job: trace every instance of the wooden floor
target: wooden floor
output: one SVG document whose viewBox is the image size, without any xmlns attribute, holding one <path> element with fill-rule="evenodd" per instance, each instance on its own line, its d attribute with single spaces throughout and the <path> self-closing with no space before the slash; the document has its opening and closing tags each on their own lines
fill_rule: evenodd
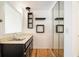
<svg viewBox="0 0 79 59">
<path fill-rule="evenodd" d="M 64 49 L 52 49 L 52 51 L 55 55 L 57 57 L 64 57 Z"/>
<path fill-rule="evenodd" d="M 53 53 L 55 53 L 55 54 L 53 54 L 51 53 L 50 49 L 33 49 L 33 51 L 32 51 L 32 57 L 57 57 L 59 55 L 57 54 L 57 50 L 52 50 L 53 51 Z M 62 52 L 60 53 L 60 56 L 64 56 L 64 55 L 62 55 L 63 54 L 63 51 L 61 50 Z M 56 52 L 56 53 L 55 52 Z M 57 55 L 56 54 L 57 54 Z"/>
<path fill-rule="evenodd" d="M 32 57 L 53 57 L 52 54 L 51 54 L 49 49 L 33 49 L 32 53 Z"/>
</svg>

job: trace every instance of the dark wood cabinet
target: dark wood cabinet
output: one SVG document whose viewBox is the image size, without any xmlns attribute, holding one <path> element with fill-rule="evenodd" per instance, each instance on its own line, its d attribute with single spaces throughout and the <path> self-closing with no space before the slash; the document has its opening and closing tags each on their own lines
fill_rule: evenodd
<svg viewBox="0 0 79 59">
<path fill-rule="evenodd" d="M 0 46 L 0 58 L 1 56 L 1 44 Z"/>
<path fill-rule="evenodd" d="M 29 41 L 26 42 L 26 44 L 25 55 L 27 57 L 31 57 L 32 52 L 33 48 L 33 37 L 31 37 Z"/>
<path fill-rule="evenodd" d="M 33 37 L 32 37 L 24 44 L 2 44 L 2 56 L 5 57 L 30 57 L 32 52 L 33 46 Z"/>
<path fill-rule="evenodd" d="M 2 56 L 5 57 L 16 57 L 23 56 L 23 52 L 24 46 L 19 44 L 5 44 L 1 46 L 3 46 L 2 49 L 3 47 L 2 51 L 3 49 Z"/>
</svg>

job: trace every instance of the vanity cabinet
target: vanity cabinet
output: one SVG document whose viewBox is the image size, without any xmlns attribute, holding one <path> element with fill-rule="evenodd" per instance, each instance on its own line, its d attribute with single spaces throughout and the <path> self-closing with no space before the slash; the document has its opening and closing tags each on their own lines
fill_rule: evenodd
<svg viewBox="0 0 79 59">
<path fill-rule="evenodd" d="M 33 46 L 33 37 L 32 37 L 24 44 L 2 44 L 2 56 L 5 57 L 30 57 L 32 52 Z"/>
<path fill-rule="evenodd" d="M 31 57 L 32 52 L 33 48 L 33 39 L 32 36 L 28 42 L 26 42 L 24 53 L 24 56 L 29 57 Z"/>
<path fill-rule="evenodd" d="M 0 58 L 1 56 L 1 44 L 0 46 Z"/>
</svg>

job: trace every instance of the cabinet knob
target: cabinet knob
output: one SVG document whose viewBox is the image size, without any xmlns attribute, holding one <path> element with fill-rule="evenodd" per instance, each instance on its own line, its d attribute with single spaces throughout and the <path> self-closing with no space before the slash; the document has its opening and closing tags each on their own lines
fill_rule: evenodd
<svg viewBox="0 0 79 59">
<path fill-rule="evenodd" d="M 26 52 L 24 52 L 24 55 L 26 55 Z"/>
</svg>

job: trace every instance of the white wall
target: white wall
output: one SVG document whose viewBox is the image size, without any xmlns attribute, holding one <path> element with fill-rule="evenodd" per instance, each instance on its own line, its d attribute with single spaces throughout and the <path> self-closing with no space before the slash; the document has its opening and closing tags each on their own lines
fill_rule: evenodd
<svg viewBox="0 0 79 59">
<path fill-rule="evenodd" d="M 68 57 L 74 57 L 79 56 L 79 2 L 78 1 L 76 2 L 65 2 L 64 6 L 65 10 L 64 8 L 65 12 L 64 16 L 65 18 L 65 36 L 64 40 L 65 38 L 64 43 L 64 50 L 65 48 L 64 52 L 64 56 L 68 56 L 66 57 L 70 56 Z"/>
<path fill-rule="evenodd" d="M 50 32 L 51 34 L 50 27 L 51 22 L 50 15 L 49 11 L 41 10 L 36 11 L 32 11 L 34 15 L 34 20 L 33 18 L 34 25 L 33 29 L 28 29 L 27 26 L 27 14 L 25 13 L 27 13 L 25 9 L 24 14 L 24 28 L 23 32 L 32 32 L 34 37 L 34 48 L 52 48 L 52 42 L 50 38 Z M 44 24 L 45 26 L 45 33 L 36 33 L 36 25 L 38 24 Z M 43 20 L 35 20 L 35 17 L 45 17 L 47 19 Z"/>
<path fill-rule="evenodd" d="M 2 22 L 0 22 L 0 35 L 4 33 L 5 31 L 5 19 L 4 15 L 5 17 L 4 12 L 4 2 L 1 2 L 0 0 L 0 20 L 1 18 Z"/>
<path fill-rule="evenodd" d="M 50 30 L 51 27 L 50 24 L 53 24 L 51 23 L 51 19 L 50 19 L 51 17 L 50 17 L 50 13 L 49 13 L 50 11 L 49 10 L 47 11 L 44 10 L 44 11 L 36 11 L 34 12 L 34 16 L 36 16 L 34 17 L 35 18 L 35 17 L 45 17 L 46 19 L 42 21 L 39 20 L 38 21 L 35 21 L 35 26 L 38 24 L 44 24 L 45 25 L 45 33 L 35 33 L 35 42 L 34 42 L 34 45 L 36 45 L 36 46 L 35 46 L 36 48 L 52 48 L 52 40 L 50 39 L 51 36 L 50 36 L 51 31 Z M 35 27 L 35 32 L 36 32 L 36 27 Z M 36 44 L 37 44 L 37 45 Z"/>
<path fill-rule="evenodd" d="M 77 0 L 76 2 L 72 2 L 72 33 L 73 31 L 72 38 L 72 50 L 73 56 L 79 56 L 79 46 L 78 48 L 79 44 L 79 2 Z"/>
<path fill-rule="evenodd" d="M 72 2 L 64 2 L 64 56 L 67 57 L 72 56 L 72 28 L 71 30 L 72 26 L 72 21 L 71 23 L 72 19 Z"/>
<path fill-rule="evenodd" d="M 9 33 L 20 32 L 22 31 L 22 15 L 16 11 L 17 10 L 10 5 L 10 4 L 6 2 L 5 5 L 5 33 Z"/>
</svg>

